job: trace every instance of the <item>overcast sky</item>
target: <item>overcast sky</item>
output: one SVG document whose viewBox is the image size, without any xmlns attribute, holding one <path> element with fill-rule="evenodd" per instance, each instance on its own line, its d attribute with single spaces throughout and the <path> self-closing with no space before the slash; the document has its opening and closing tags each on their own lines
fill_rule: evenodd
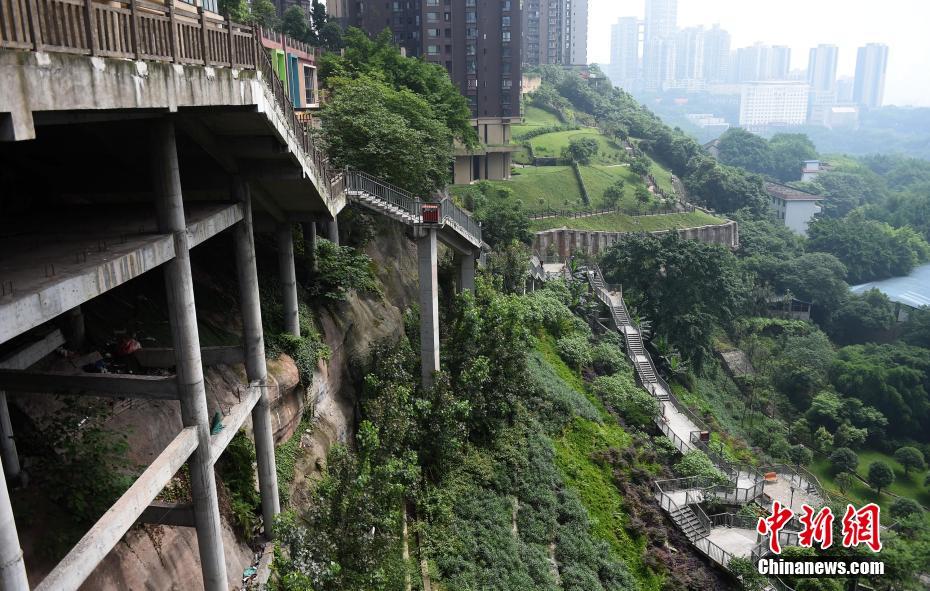
<svg viewBox="0 0 930 591">
<path fill-rule="evenodd" d="M 885 43 L 890 47 L 885 104 L 930 106 L 930 0 L 678 0 L 678 27 L 719 24 L 732 34 L 733 48 L 747 46 L 757 41 L 769 44 L 788 45 L 792 47 L 792 68 L 806 68 L 809 49 L 820 43 L 836 44 L 840 49 L 839 75 L 854 75 L 856 48 L 869 42 Z M 621 16 L 643 17 L 645 0 L 590 0 L 589 43 L 589 61 L 603 64 L 609 62 L 610 26 Z"/>
</svg>

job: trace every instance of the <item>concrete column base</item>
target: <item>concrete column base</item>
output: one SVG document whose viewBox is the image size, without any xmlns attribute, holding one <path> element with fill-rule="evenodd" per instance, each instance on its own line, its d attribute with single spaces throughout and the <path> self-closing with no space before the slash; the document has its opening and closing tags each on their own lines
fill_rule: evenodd
<svg viewBox="0 0 930 591">
<path fill-rule="evenodd" d="M 6 479 L 12 482 L 17 482 L 22 474 L 10 418 L 7 397 L 5 392 L 0 391 L 0 457 L 2 457 L 2 462 Z"/>
<path fill-rule="evenodd" d="M 334 217 L 331 221 L 328 222 L 328 239 L 335 244 L 339 246 L 339 233 L 338 218 Z"/>
<path fill-rule="evenodd" d="M 430 388 L 434 381 L 434 375 L 440 368 L 439 339 L 438 288 L 438 261 L 437 238 L 435 229 L 424 230 L 423 235 L 417 239 L 419 287 L 420 322 L 421 377 L 424 388 Z"/>
<path fill-rule="evenodd" d="M 21 547 L 11 505 L 10 497 L 6 483 L 0 483 L 0 589 L 7 591 L 30 591 Z"/>
</svg>

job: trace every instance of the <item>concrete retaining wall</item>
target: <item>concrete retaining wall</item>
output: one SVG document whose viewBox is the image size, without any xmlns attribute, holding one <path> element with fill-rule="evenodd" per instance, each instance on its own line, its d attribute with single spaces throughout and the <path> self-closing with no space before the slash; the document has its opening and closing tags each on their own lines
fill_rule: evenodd
<svg viewBox="0 0 930 591">
<path fill-rule="evenodd" d="M 601 255 L 619 241 L 621 237 L 635 232 L 612 232 L 577 230 L 562 228 L 536 232 L 533 244 L 534 252 L 541 256 L 554 255 L 565 258 L 579 252 L 589 255 Z M 738 224 L 734 221 L 729 221 L 723 224 L 650 232 L 658 237 L 675 230 L 681 238 L 726 246 L 730 248 L 737 248 L 739 244 L 738 235 Z"/>
</svg>

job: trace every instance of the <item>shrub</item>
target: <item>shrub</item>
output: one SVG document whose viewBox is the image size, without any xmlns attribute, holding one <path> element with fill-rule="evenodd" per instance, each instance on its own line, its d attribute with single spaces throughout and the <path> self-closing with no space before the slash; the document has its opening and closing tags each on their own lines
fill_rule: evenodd
<svg viewBox="0 0 930 591">
<path fill-rule="evenodd" d="M 904 468 L 905 476 L 911 469 L 920 470 L 926 469 L 926 462 L 923 453 L 915 447 L 906 446 L 900 448 L 895 452 L 894 457 Z"/>
<path fill-rule="evenodd" d="M 626 365 L 626 358 L 618 343 L 603 341 L 592 347 L 592 356 L 594 369 L 600 375 L 613 374 L 622 370 Z"/>
<path fill-rule="evenodd" d="M 838 473 L 843 472 L 853 473 L 857 468 L 859 463 L 859 459 L 856 453 L 852 450 L 846 447 L 842 447 L 835 450 L 829 457 L 829 461 L 834 471 Z"/>
<path fill-rule="evenodd" d="M 651 424 L 660 411 L 658 401 L 652 396 L 637 386 L 630 375 L 619 373 L 609 376 L 598 377 L 594 382 L 593 387 L 594 391 L 605 404 L 630 424 L 641 427 Z"/>
<path fill-rule="evenodd" d="M 886 463 L 881 461 L 876 461 L 869 465 L 867 481 L 874 488 L 879 496 L 882 489 L 888 487 L 893 483 L 895 478 L 894 473 L 890 466 Z"/>
<path fill-rule="evenodd" d="M 245 435 L 244 431 L 240 431 L 234 437 L 220 458 L 218 464 L 222 479 L 230 493 L 232 511 L 240 533 L 248 539 L 254 530 L 257 523 L 257 512 L 260 502 L 260 496 L 256 489 L 256 481 L 254 467 L 256 457 L 254 443 Z"/>
<path fill-rule="evenodd" d="M 368 256 L 349 247 L 342 247 L 324 239 L 319 239 L 317 245 L 318 270 L 313 275 L 307 287 L 311 295 L 333 300 L 344 300 L 349 290 L 378 294 L 382 294 L 379 282 L 375 275 L 372 261 Z"/>
<path fill-rule="evenodd" d="M 570 366 L 577 369 L 591 366 L 593 361 L 592 348 L 588 341 L 587 337 L 583 335 L 573 335 L 560 338 L 557 342 L 557 350 L 564 361 Z"/>
<path fill-rule="evenodd" d="M 682 477 L 702 476 L 710 478 L 714 482 L 722 484 L 727 482 L 728 478 L 723 474 L 703 452 L 699 450 L 693 450 L 684 454 L 681 460 L 674 465 L 674 469 L 677 474 Z"/>
<path fill-rule="evenodd" d="M 556 338 L 568 335 L 575 331 L 576 323 L 576 318 L 568 307 L 562 300 L 555 289 L 546 289 L 534 292 L 527 297 L 528 308 L 527 319 L 533 327 L 544 328 Z"/>
<path fill-rule="evenodd" d="M 905 497 L 900 497 L 893 502 L 890 508 L 891 515 L 896 519 L 903 519 L 915 514 L 919 514 L 922 510 L 919 504 L 913 499 Z"/>
</svg>

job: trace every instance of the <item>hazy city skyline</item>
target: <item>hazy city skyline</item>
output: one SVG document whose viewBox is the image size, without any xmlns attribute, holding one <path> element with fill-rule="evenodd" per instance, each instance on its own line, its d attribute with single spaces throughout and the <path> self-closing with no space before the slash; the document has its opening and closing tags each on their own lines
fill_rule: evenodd
<svg viewBox="0 0 930 591">
<path fill-rule="evenodd" d="M 732 34 L 732 48 L 749 46 L 758 41 L 774 45 L 789 45 L 792 49 L 792 69 L 806 69 L 810 49 L 820 44 L 836 44 L 839 48 L 838 76 L 853 76 L 855 72 L 857 49 L 869 43 L 883 43 L 889 46 L 889 60 L 884 105 L 930 106 L 930 38 L 926 35 L 925 26 L 930 20 L 930 3 L 920 0 L 886 0 L 878 10 L 871 0 L 822 0 L 818 2 L 787 0 L 769 3 L 740 0 L 678 0 L 678 27 L 718 24 Z M 590 11 L 588 56 L 591 63 L 609 63 L 611 27 L 620 16 L 644 17 L 644 0 L 590 0 Z"/>
</svg>

